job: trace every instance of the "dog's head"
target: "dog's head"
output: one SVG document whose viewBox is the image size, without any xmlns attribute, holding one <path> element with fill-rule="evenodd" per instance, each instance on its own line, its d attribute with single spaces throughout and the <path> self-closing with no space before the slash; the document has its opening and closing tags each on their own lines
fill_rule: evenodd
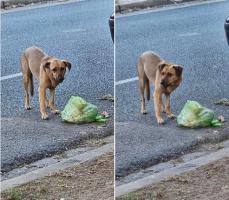
<svg viewBox="0 0 229 200">
<path fill-rule="evenodd" d="M 158 69 L 159 67 L 160 77 L 160 82 L 161 86 L 165 89 L 169 89 L 169 90 L 173 88 L 175 89 L 180 83 L 182 80 L 182 75 L 183 67 L 182 67 L 178 65 L 168 63 L 164 62 L 163 62 L 159 64 Z"/>
<path fill-rule="evenodd" d="M 67 61 L 63 60 L 59 60 L 55 59 L 55 60 L 48 61 L 44 63 L 43 67 L 44 69 L 49 75 L 50 76 L 58 83 L 59 83 L 63 82 L 66 71 L 66 69 L 67 67 L 69 71 L 71 68 L 71 63 L 70 63 Z"/>
</svg>

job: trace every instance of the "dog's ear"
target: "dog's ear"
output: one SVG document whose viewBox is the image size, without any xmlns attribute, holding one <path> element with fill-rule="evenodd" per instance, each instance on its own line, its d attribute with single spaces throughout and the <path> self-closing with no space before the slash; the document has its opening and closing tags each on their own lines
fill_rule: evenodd
<svg viewBox="0 0 229 200">
<path fill-rule="evenodd" d="M 45 72 L 47 69 L 50 69 L 50 64 L 52 63 L 49 62 L 47 62 L 43 64 L 43 68 Z"/>
<path fill-rule="evenodd" d="M 159 63 L 158 67 L 160 72 L 161 72 L 166 65 L 166 63 Z"/>
<path fill-rule="evenodd" d="M 65 65 L 69 70 L 70 72 L 71 67 L 71 63 L 70 62 L 63 60 L 65 61 L 63 61 Z"/>
<path fill-rule="evenodd" d="M 173 67 L 175 70 L 177 76 L 181 76 L 182 75 L 183 67 L 181 66 L 173 66 Z"/>
</svg>

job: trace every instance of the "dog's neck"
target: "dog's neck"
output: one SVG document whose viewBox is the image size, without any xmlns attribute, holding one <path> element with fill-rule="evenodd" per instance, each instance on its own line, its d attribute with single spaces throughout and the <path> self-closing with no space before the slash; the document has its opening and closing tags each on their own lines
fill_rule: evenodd
<svg viewBox="0 0 229 200">
<path fill-rule="evenodd" d="M 52 76 L 48 75 L 50 82 L 50 88 L 54 88 L 60 83 L 56 81 Z"/>
</svg>

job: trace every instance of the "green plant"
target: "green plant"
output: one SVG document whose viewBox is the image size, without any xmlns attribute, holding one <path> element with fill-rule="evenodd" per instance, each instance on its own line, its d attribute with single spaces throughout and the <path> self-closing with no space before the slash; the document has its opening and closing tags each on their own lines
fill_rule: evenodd
<svg viewBox="0 0 229 200">
<path fill-rule="evenodd" d="M 10 190 L 9 193 L 9 200 L 22 200 L 21 193 L 15 189 L 14 188 Z"/>
<path fill-rule="evenodd" d="M 125 199 L 126 200 L 137 200 L 136 196 L 134 195 L 136 194 L 130 193 L 129 193 Z"/>
</svg>

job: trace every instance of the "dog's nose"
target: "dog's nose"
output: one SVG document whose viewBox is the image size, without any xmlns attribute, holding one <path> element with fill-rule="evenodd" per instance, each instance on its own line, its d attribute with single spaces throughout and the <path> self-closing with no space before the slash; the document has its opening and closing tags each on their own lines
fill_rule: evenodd
<svg viewBox="0 0 229 200">
<path fill-rule="evenodd" d="M 60 78 L 59 81 L 62 82 L 64 81 L 64 78 Z"/>
<path fill-rule="evenodd" d="M 164 79 L 162 82 L 161 80 L 161 84 L 165 89 L 168 85 L 168 84 Z"/>
</svg>

